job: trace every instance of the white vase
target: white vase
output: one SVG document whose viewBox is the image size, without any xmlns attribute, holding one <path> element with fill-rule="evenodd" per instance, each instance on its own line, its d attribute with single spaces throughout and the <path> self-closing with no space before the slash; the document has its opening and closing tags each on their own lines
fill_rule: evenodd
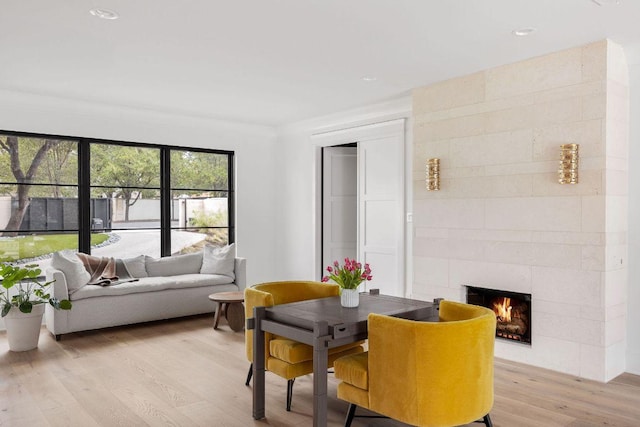
<svg viewBox="0 0 640 427">
<path fill-rule="evenodd" d="M 359 303 L 359 292 L 357 288 L 355 289 L 342 289 L 341 294 L 341 306 L 351 308 L 354 307 L 358 307 Z"/>
<path fill-rule="evenodd" d="M 42 319 L 45 309 L 45 304 L 38 304 L 33 306 L 31 313 L 21 313 L 17 307 L 12 307 L 9 312 L 4 318 L 10 350 L 17 352 L 31 350 L 37 348 L 42 323 Z"/>
</svg>

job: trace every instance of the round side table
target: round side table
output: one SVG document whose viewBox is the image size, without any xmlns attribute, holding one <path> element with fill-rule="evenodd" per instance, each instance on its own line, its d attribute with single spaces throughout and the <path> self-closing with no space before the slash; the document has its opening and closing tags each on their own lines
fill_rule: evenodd
<svg viewBox="0 0 640 427">
<path fill-rule="evenodd" d="M 243 304 L 244 300 L 244 296 L 243 292 L 220 292 L 209 295 L 209 299 L 216 303 L 216 309 L 214 319 L 213 329 L 217 329 L 221 311 L 224 310 L 226 319 L 230 328 L 234 331 L 238 332 L 243 330 L 245 321 L 244 308 Z"/>
</svg>

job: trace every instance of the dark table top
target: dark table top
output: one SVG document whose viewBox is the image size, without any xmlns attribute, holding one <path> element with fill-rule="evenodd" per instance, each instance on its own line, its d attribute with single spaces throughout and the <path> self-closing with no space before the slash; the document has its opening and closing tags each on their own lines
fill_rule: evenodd
<svg viewBox="0 0 640 427">
<path fill-rule="evenodd" d="M 341 306 L 339 297 L 330 297 L 277 305 L 266 309 L 265 318 L 311 331 L 317 322 L 327 322 L 330 334 L 335 338 L 351 335 L 365 331 L 367 318 L 370 313 L 374 313 L 416 320 L 426 320 L 437 321 L 437 306 L 432 302 L 415 300 L 385 295 L 372 295 L 362 292 L 359 297 L 359 307 L 347 308 Z"/>
</svg>

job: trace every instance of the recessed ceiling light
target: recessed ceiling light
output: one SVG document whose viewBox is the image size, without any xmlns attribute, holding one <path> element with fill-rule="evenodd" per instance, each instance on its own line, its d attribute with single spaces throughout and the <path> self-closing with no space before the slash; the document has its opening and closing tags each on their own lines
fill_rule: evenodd
<svg viewBox="0 0 640 427">
<path fill-rule="evenodd" d="M 99 18 L 109 20 L 115 20 L 119 18 L 119 14 L 111 10 L 96 8 L 95 9 L 91 9 L 89 12 L 90 14 Z"/>
<path fill-rule="evenodd" d="M 525 27 L 527 28 L 522 28 L 513 30 L 512 33 L 513 35 L 521 37 L 527 36 L 531 34 L 536 31 L 536 29 L 532 27 Z"/>
<path fill-rule="evenodd" d="M 366 82 L 372 82 L 377 80 L 377 78 L 373 76 L 364 76 L 366 77 L 362 77 L 362 80 Z"/>
</svg>

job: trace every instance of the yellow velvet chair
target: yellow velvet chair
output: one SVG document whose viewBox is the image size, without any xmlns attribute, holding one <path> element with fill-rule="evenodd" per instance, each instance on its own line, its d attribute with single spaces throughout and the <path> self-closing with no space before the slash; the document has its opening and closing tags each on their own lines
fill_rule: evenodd
<svg viewBox="0 0 640 427">
<path fill-rule="evenodd" d="M 428 427 L 458 426 L 477 421 L 492 427 L 489 413 L 493 405 L 493 365 L 496 319 L 494 312 L 484 307 L 441 300 L 439 312 L 439 322 L 420 322 L 374 314 L 368 316 L 368 331 L 369 335 L 368 352 L 341 358 L 334 362 L 335 376 L 343 381 L 337 387 L 338 398 L 351 402 L 344 426 L 349 426 L 354 418 L 356 407 L 360 406 L 383 415 L 412 425 Z"/>
<path fill-rule="evenodd" d="M 287 396 L 286 409 L 290 412 L 294 378 L 313 373 L 313 347 L 265 332 L 265 369 L 278 375 L 287 380 Z M 339 295 L 339 285 L 305 281 L 284 281 L 259 284 L 245 290 L 245 310 L 246 318 L 253 318 L 253 308 L 259 306 L 269 307 L 276 305 Z M 329 351 L 328 366 L 332 368 L 334 360 L 343 356 L 364 352 L 361 341 L 330 349 Z M 253 357 L 253 331 L 248 329 L 245 333 L 246 358 L 252 363 Z M 253 370 L 253 364 L 251 364 L 246 381 L 247 387 L 250 382 Z"/>
</svg>

